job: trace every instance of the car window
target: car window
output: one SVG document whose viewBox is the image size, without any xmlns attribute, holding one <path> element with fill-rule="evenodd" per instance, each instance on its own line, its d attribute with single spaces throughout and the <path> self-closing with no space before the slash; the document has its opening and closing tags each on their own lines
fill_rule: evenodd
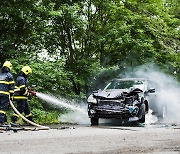
<svg viewBox="0 0 180 154">
<path fill-rule="evenodd" d="M 124 89 L 128 88 L 133 87 L 134 83 L 134 81 L 113 81 L 109 83 L 105 88 L 106 89 Z"/>
<path fill-rule="evenodd" d="M 106 90 L 107 89 L 127 89 L 135 87 L 133 88 L 137 87 L 140 87 L 144 85 L 144 82 L 140 80 L 123 80 L 125 81 L 121 80 L 119 81 L 113 81 L 108 84 L 104 89 Z"/>
</svg>

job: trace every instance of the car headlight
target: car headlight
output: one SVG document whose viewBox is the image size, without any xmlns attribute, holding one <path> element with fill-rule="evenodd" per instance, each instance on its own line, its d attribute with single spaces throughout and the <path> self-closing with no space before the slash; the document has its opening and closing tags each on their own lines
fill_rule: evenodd
<svg viewBox="0 0 180 154">
<path fill-rule="evenodd" d="M 97 104 L 97 100 L 92 96 L 94 95 L 90 95 L 87 101 L 89 102 L 87 103 L 92 103 Z"/>
<path fill-rule="evenodd" d="M 90 113 L 93 114 L 97 113 L 96 112 L 94 109 L 90 109 Z"/>
</svg>

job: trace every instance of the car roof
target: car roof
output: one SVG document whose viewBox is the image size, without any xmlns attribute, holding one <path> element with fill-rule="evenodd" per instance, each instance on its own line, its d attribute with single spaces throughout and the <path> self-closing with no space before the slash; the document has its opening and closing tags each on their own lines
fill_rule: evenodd
<svg viewBox="0 0 180 154">
<path fill-rule="evenodd" d="M 143 81 L 141 80 L 145 81 L 148 79 L 145 78 L 117 78 L 111 81 L 129 81 L 140 80 Z"/>
</svg>

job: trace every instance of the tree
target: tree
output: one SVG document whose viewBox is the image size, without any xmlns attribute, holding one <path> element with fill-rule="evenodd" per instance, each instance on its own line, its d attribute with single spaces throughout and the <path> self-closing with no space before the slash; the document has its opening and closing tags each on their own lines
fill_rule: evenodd
<svg viewBox="0 0 180 154">
<path fill-rule="evenodd" d="M 31 0 L 27 1 L 19 0 L 3 0 L 5 1 L 1 1 L 0 10 L 0 25 L 1 29 L 0 30 L 0 60 L 3 61 L 6 59 L 12 58 L 16 59 L 19 57 L 26 57 L 26 56 L 36 52 L 42 48 L 43 44 L 42 45 L 43 38 L 44 26 L 46 22 L 42 20 L 42 16 L 46 16 L 46 12 L 48 8 L 44 8 L 44 7 L 38 4 L 38 0 Z"/>
</svg>

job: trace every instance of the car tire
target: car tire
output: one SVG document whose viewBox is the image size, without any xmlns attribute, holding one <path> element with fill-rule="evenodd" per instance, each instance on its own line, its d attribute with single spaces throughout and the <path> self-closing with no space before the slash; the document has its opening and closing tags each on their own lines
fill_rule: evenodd
<svg viewBox="0 0 180 154">
<path fill-rule="evenodd" d="M 140 123 L 144 123 L 145 121 L 145 106 L 146 105 L 142 104 L 141 109 L 141 114 L 140 112 L 141 116 L 141 118 L 137 121 Z"/>
<path fill-rule="evenodd" d="M 149 104 L 147 100 L 144 101 L 145 107 L 145 113 L 148 113 L 149 109 L 149 105 L 147 104 Z"/>
<path fill-rule="evenodd" d="M 91 120 L 91 126 L 97 126 L 99 123 L 99 119 L 94 117 L 92 117 Z"/>
</svg>

